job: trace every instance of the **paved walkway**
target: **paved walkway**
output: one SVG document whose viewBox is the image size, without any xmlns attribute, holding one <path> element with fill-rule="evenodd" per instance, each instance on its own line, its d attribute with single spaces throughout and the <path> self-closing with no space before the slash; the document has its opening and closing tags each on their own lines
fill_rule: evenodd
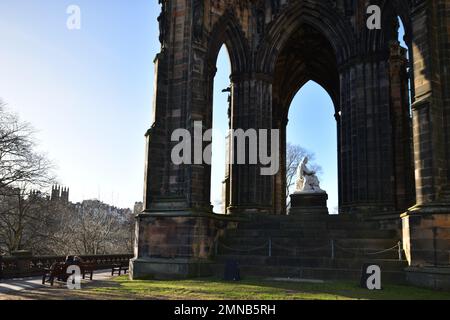
<svg viewBox="0 0 450 320">
<path fill-rule="evenodd" d="M 65 283 L 55 282 L 53 288 L 48 284 L 42 286 L 42 277 L 35 277 L 0 280 L 0 300 L 33 299 L 78 299 L 93 298 L 84 296 L 84 289 L 89 289 L 97 287 L 108 286 L 114 285 L 112 284 L 111 270 L 101 270 L 94 273 L 93 280 L 82 280 L 81 286 L 83 290 L 68 290 Z"/>
</svg>

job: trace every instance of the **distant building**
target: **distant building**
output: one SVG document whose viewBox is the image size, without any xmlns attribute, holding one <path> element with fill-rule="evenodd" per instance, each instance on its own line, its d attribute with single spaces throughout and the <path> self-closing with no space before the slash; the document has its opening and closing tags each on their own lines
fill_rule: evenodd
<svg viewBox="0 0 450 320">
<path fill-rule="evenodd" d="M 53 187 L 52 185 L 51 197 L 52 198 L 50 198 L 52 202 L 57 202 L 65 204 L 68 204 L 69 202 L 69 188 L 58 186 L 60 185 L 54 185 Z"/>
</svg>

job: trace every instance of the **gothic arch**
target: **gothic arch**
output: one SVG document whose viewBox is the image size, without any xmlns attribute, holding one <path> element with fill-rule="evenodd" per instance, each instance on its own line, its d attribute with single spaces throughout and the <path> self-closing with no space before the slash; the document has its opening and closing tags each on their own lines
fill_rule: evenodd
<svg viewBox="0 0 450 320">
<path fill-rule="evenodd" d="M 312 8 L 307 1 L 294 4 L 283 11 L 274 24 L 270 26 L 262 49 L 258 55 L 256 69 L 271 76 L 272 80 L 271 92 L 272 96 L 272 111 L 273 127 L 279 129 L 281 133 L 280 153 L 280 171 L 275 178 L 274 189 L 273 193 L 274 197 L 275 212 L 279 214 L 285 214 L 286 184 L 286 168 L 285 164 L 286 148 L 286 129 L 289 111 L 292 101 L 295 96 L 307 82 L 313 81 L 320 85 L 329 95 L 333 101 L 335 114 L 339 113 L 341 106 L 340 101 L 341 91 L 339 72 L 339 66 L 349 59 L 352 54 L 351 40 L 352 30 L 338 31 L 342 28 L 351 28 L 342 22 L 338 16 L 324 13 L 324 18 L 320 20 L 316 18 L 321 10 L 327 11 L 321 4 L 317 4 Z"/>
<path fill-rule="evenodd" d="M 326 3 L 319 3 L 308 0 L 295 3 L 286 7 L 280 14 L 272 25 L 270 25 L 263 44 L 256 59 L 255 69 L 264 73 L 272 74 L 274 70 L 278 55 L 293 32 L 303 24 L 308 24 L 317 30 L 326 37 L 333 48 L 339 65 L 348 60 L 353 54 L 354 33 L 352 28 L 336 11 L 330 10 Z"/>
<path fill-rule="evenodd" d="M 207 37 L 205 65 L 206 63 L 205 93 L 206 102 L 205 117 L 208 129 L 212 127 L 213 117 L 214 80 L 217 70 L 216 64 L 220 50 L 225 44 L 230 61 L 231 70 L 230 81 L 233 81 L 233 75 L 246 72 L 248 68 L 249 51 L 249 47 L 240 23 L 232 10 L 226 10 L 225 12 L 213 26 Z M 210 196 L 209 192 L 211 187 L 211 166 L 207 166 L 204 182 L 204 188 L 207 194 L 205 201 L 209 201 Z M 225 184 L 226 186 L 225 199 L 229 199 L 230 195 L 230 185 L 229 173 L 230 169 L 228 168 L 225 173 Z M 225 200 L 226 205 L 229 200 Z M 231 125 L 230 118 L 228 123 Z M 231 109 L 228 110 L 230 115 Z"/>
<path fill-rule="evenodd" d="M 380 4 L 382 15 L 382 30 L 369 30 L 364 23 L 363 27 L 361 44 L 365 47 L 361 48 L 363 53 L 371 53 L 385 50 L 387 52 L 389 49 L 389 43 L 391 36 L 394 31 L 392 22 L 399 17 L 400 17 L 405 28 L 405 40 L 410 50 L 412 46 L 412 32 L 411 9 L 410 0 L 387 0 L 389 1 L 384 1 Z"/>
<path fill-rule="evenodd" d="M 207 62 L 209 70 L 214 74 L 216 69 L 215 67 L 218 54 L 222 46 L 225 44 L 229 54 L 232 70 L 232 74 L 243 72 L 248 69 L 248 53 L 249 51 L 248 44 L 239 22 L 231 10 L 227 10 L 214 25 L 208 37 Z"/>
<path fill-rule="evenodd" d="M 382 10 L 382 30 L 370 30 L 364 25 L 361 33 L 360 52 L 362 54 L 369 58 L 369 59 L 375 55 L 378 59 L 385 60 L 389 56 L 392 43 L 391 40 L 397 40 L 398 25 L 396 23 L 399 17 L 405 29 L 405 35 L 404 40 L 407 46 L 408 52 L 407 58 L 409 62 L 408 66 L 410 70 L 411 98 L 414 99 L 414 94 L 415 90 L 414 83 L 414 76 L 413 36 L 411 10 L 413 5 L 411 0 L 381 0 L 379 4 Z"/>
<path fill-rule="evenodd" d="M 396 0 L 392 1 L 387 1 L 394 7 L 396 15 L 400 16 L 405 28 L 405 34 L 407 38 L 407 43 L 411 42 L 412 36 L 412 30 L 411 9 L 412 7 L 411 0 Z"/>
<path fill-rule="evenodd" d="M 337 113 L 340 109 L 340 83 L 339 74 L 336 56 L 331 44 L 326 37 L 314 28 L 307 24 L 302 24 L 286 43 L 284 48 L 278 54 L 273 75 L 274 82 L 273 87 L 274 106 L 280 104 L 287 109 L 283 111 L 287 117 L 288 109 L 295 95 L 307 82 L 311 80 L 317 83 L 325 89 L 332 99 Z"/>
<path fill-rule="evenodd" d="M 382 10 L 383 16 L 383 23 L 386 23 L 387 28 L 385 28 L 385 36 L 390 34 L 392 25 L 388 23 L 393 19 L 400 17 L 405 28 L 405 35 L 407 39 L 405 39 L 408 44 L 408 46 L 410 41 L 411 41 L 412 35 L 411 6 L 410 2 L 412 2 L 408 0 L 394 0 L 390 1 L 386 1 Z"/>
</svg>

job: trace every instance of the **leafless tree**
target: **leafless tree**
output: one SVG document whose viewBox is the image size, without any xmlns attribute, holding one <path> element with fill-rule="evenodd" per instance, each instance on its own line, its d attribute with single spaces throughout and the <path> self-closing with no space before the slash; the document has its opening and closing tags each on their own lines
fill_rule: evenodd
<svg viewBox="0 0 450 320">
<path fill-rule="evenodd" d="M 16 114 L 7 111 L 4 104 L 0 102 L 0 254 L 5 253 L 9 254 L 22 249 L 29 250 L 38 255 L 61 255 L 76 254 L 85 255 L 127 253 L 132 252 L 133 240 L 132 230 L 134 223 L 132 212 L 128 209 L 119 209 L 95 200 L 91 200 L 76 204 L 69 203 L 60 199 L 51 199 L 50 196 L 35 190 L 48 190 L 55 180 L 52 175 L 52 164 L 46 157 L 36 151 L 33 128 L 27 123 L 21 121 Z"/>
<path fill-rule="evenodd" d="M 288 204 L 289 197 L 291 189 L 296 183 L 296 172 L 299 165 L 303 158 L 307 156 L 309 158 L 311 167 L 317 174 L 321 174 L 322 170 L 320 166 L 313 163 L 315 159 L 315 155 L 307 150 L 299 146 L 288 143 L 286 149 L 286 198 L 287 196 L 286 203 Z"/>
<path fill-rule="evenodd" d="M 128 253 L 132 252 L 130 226 L 130 219 L 133 213 L 128 209 L 119 209 L 108 205 L 97 200 L 86 200 L 81 203 L 70 205 L 65 208 L 59 208 L 61 220 L 58 230 L 55 234 L 55 254 L 61 254 L 65 255 L 69 254 L 90 255 Z"/>
<path fill-rule="evenodd" d="M 5 104 L 0 101 L 0 190 L 10 187 L 16 188 L 18 184 L 24 185 L 35 188 L 38 187 L 46 187 L 54 179 L 51 175 L 52 165 L 50 161 L 42 154 L 36 152 L 35 147 L 34 131 L 28 123 L 20 120 L 17 115 L 6 110 Z"/>
<path fill-rule="evenodd" d="M 46 196 L 36 191 L 28 191 L 27 187 L 23 185 L 20 187 L 4 189 L 0 197 L 0 247 L 9 254 L 15 251 L 25 249 L 30 250 L 37 254 L 47 254 L 49 239 L 51 239 L 54 231 L 52 228 L 55 224 L 55 216 L 52 215 L 51 204 Z"/>
<path fill-rule="evenodd" d="M 9 253 L 27 247 L 33 247 L 43 236 L 43 226 L 47 221 L 45 215 L 49 212 L 42 207 L 47 203 L 32 190 L 47 188 L 52 183 L 54 179 L 51 173 L 53 164 L 43 155 L 36 152 L 33 134 L 33 130 L 29 124 L 21 121 L 14 113 L 7 111 L 4 104 L 0 102 L 0 249 Z"/>
</svg>

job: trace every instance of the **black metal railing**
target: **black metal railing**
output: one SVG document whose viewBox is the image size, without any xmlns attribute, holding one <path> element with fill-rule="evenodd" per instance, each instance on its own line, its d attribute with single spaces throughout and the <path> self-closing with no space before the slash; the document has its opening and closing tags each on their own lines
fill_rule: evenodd
<svg viewBox="0 0 450 320">
<path fill-rule="evenodd" d="M 59 262 L 64 262 L 66 258 L 65 256 L 18 256 L 20 257 L 12 256 L 0 256 L 0 279 L 7 278 L 27 277 L 32 276 L 41 275 L 45 268 L 49 268 L 53 264 Z M 119 254 L 117 255 L 92 255 L 80 256 L 84 262 L 94 265 L 95 270 L 107 269 L 117 265 L 126 265 L 133 256 L 132 254 Z"/>
</svg>

